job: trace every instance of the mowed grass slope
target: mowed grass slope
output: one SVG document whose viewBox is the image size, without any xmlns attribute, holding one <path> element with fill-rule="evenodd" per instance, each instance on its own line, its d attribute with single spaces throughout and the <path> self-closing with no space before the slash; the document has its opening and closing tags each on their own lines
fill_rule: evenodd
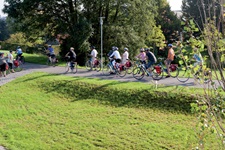
<svg viewBox="0 0 225 150">
<path fill-rule="evenodd" d="M 196 117 L 188 111 L 189 106 L 182 106 L 178 107 L 177 105 L 189 105 L 186 101 L 181 101 L 176 104 L 171 103 L 175 100 L 169 100 L 162 88 L 153 92 L 154 88 L 142 83 L 125 83 L 113 81 L 106 81 L 98 79 L 90 79 L 59 76 L 43 73 L 34 73 L 17 79 L 12 82 L 0 87 L 0 145 L 12 150 L 20 149 L 33 150 L 41 149 L 46 150 L 51 149 L 58 150 L 71 149 L 75 150 L 106 149 L 120 150 L 135 149 L 150 149 L 154 150 L 163 149 L 191 149 L 196 147 L 198 142 L 197 136 L 195 132 Z M 209 135 L 206 140 L 205 149 L 218 149 L 218 145 L 216 141 L 215 135 Z M 176 93 L 181 95 L 180 89 L 173 89 L 174 97 L 168 96 L 174 99 Z M 157 96 L 149 97 L 153 93 L 160 93 L 161 89 L 162 93 Z"/>
</svg>

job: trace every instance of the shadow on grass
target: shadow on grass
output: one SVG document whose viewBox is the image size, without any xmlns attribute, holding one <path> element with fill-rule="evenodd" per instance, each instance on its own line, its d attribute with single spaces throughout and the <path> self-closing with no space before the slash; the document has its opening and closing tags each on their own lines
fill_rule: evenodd
<svg viewBox="0 0 225 150">
<path fill-rule="evenodd" d="M 176 91 L 176 89 L 166 92 L 165 91 L 155 90 L 151 87 L 148 89 L 133 89 L 117 88 L 116 86 L 120 84 L 124 84 L 124 82 L 111 82 L 106 84 L 100 85 L 88 83 L 79 80 L 79 79 L 69 82 L 64 80 L 60 80 L 52 82 L 43 82 L 38 86 L 47 93 L 56 92 L 60 95 L 69 98 L 73 102 L 81 100 L 85 100 L 96 99 L 101 103 L 107 105 L 111 105 L 117 107 L 134 107 L 151 108 L 170 111 L 177 111 L 186 113 L 190 113 L 191 109 L 190 103 L 194 102 L 194 96 L 189 96 L 180 92 Z"/>
</svg>

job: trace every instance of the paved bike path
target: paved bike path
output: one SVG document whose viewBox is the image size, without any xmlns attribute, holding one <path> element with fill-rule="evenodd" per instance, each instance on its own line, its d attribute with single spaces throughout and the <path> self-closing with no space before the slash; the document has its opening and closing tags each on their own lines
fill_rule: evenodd
<svg viewBox="0 0 225 150">
<path fill-rule="evenodd" d="M 65 75 L 72 76 L 78 76 L 92 78 L 97 78 L 113 80 L 129 82 L 143 82 L 151 84 L 162 84 L 166 86 L 176 86 L 195 87 L 202 88 L 205 86 L 201 85 L 200 85 L 193 80 L 195 79 L 190 79 L 186 82 L 184 83 L 180 82 L 175 78 L 169 77 L 171 78 L 164 78 L 158 81 L 153 80 L 151 77 L 149 77 L 145 76 L 142 80 L 136 80 L 131 74 L 127 74 L 126 76 L 122 78 L 116 75 L 104 76 L 102 72 L 92 71 L 88 71 L 85 69 L 78 69 L 77 73 L 75 74 L 70 73 L 65 74 L 65 68 L 60 66 L 53 67 L 51 66 L 42 65 L 38 64 L 26 63 L 24 66 L 24 70 L 20 72 L 12 73 L 8 75 L 5 77 L 0 77 L 0 86 L 9 82 L 13 80 L 18 77 L 23 76 L 30 73 L 38 71 L 39 72 L 45 72 L 49 73 Z M 209 85 L 205 85 L 206 87 Z"/>
</svg>

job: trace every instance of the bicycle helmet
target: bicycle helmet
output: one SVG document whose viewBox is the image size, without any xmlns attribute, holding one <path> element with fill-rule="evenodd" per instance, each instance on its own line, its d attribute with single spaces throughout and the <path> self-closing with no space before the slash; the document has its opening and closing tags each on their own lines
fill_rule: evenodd
<svg viewBox="0 0 225 150">
<path fill-rule="evenodd" d="M 173 45 L 172 44 L 168 44 L 168 47 L 173 47 Z"/>
<path fill-rule="evenodd" d="M 141 47 L 140 52 L 144 52 L 144 48 L 142 48 Z"/>
<path fill-rule="evenodd" d="M 128 51 L 128 47 L 127 49 L 125 46 L 124 51 Z"/>
<path fill-rule="evenodd" d="M 150 49 L 149 48 L 145 48 L 145 51 L 149 51 Z"/>
<path fill-rule="evenodd" d="M 118 47 L 114 47 L 114 51 L 118 50 Z"/>
<path fill-rule="evenodd" d="M 92 49 L 95 49 L 95 46 L 91 46 Z"/>
</svg>

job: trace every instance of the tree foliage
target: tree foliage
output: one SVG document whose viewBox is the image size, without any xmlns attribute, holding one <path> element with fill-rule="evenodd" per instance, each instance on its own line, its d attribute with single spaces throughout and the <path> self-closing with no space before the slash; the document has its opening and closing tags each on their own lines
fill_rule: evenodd
<svg viewBox="0 0 225 150">
<path fill-rule="evenodd" d="M 225 48 L 223 27 L 223 8 L 220 6 L 223 6 L 223 1 L 219 0 L 207 1 L 209 0 L 189 0 L 191 1 L 183 0 L 183 8 L 185 12 L 186 17 L 185 28 L 185 33 L 188 34 L 188 40 L 187 44 L 192 46 L 201 45 L 200 49 L 202 53 L 204 48 L 204 50 L 208 55 L 207 59 L 210 64 L 206 67 L 204 64 L 203 68 L 212 71 L 209 72 L 212 76 L 211 82 L 207 84 L 203 83 L 197 83 L 204 87 L 204 95 L 199 97 L 196 102 L 198 104 L 192 104 L 195 111 L 197 112 L 199 121 L 197 125 L 198 128 L 197 135 L 199 138 L 199 144 L 198 149 L 204 149 L 205 142 L 207 142 L 205 138 L 210 131 L 216 134 L 218 138 L 218 149 L 224 149 L 225 145 L 224 143 L 225 139 L 224 117 L 225 99 L 224 95 L 225 87 L 224 64 L 225 52 Z M 196 31 L 201 33 L 197 36 L 194 34 Z M 190 11 L 192 8 L 192 12 L 187 12 L 188 8 Z M 186 61 L 192 59 L 187 57 Z M 191 17 L 190 13 L 194 13 Z"/>
<path fill-rule="evenodd" d="M 223 19 L 223 4 L 221 4 L 221 0 L 211 0 L 213 1 L 205 0 L 183 0 L 182 3 L 182 7 L 183 15 L 185 18 L 194 19 L 195 22 L 200 30 L 203 31 L 204 26 L 205 22 L 207 22 L 208 19 L 216 21 L 215 27 L 216 26 L 220 28 L 220 30 L 222 30 L 222 26 L 221 22 Z M 216 19 L 215 17 L 216 15 Z"/>
<path fill-rule="evenodd" d="M 6 21 L 5 19 L 0 19 L 0 41 L 3 41 L 9 38 L 9 32 Z"/>
<path fill-rule="evenodd" d="M 160 25 L 164 35 L 165 35 L 165 37 L 168 42 L 173 42 L 179 35 L 178 31 L 179 33 L 181 26 L 181 22 L 177 15 L 172 11 L 171 10 L 169 5 L 167 1 L 165 0 L 159 0 L 157 4 L 158 8 L 158 16 L 156 18 L 157 25 Z"/>
<path fill-rule="evenodd" d="M 68 47 L 73 46 L 78 54 L 81 53 L 82 57 L 84 57 L 84 53 L 88 50 L 88 45 L 94 45 L 98 48 L 100 48 L 101 39 L 100 24 L 99 17 L 104 17 L 103 32 L 103 37 L 104 53 L 107 53 L 112 46 L 117 46 L 121 49 L 126 46 L 131 50 L 131 54 L 136 52 L 140 47 L 149 46 L 149 44 L 159 44 L 164 37 L 162 33 L 155 36 L 157 32 L 161 30 L 159 25 L 156 25 L 155 18 L 157 17 L 158 9 L 155 0 L 148 0 L 144 1 L 138 0 L 75 0 L 25 0 L 21 1 L 9 0 L 5 0 L 7 3 L 3 11 L 8 14 L 8 16 L 15 19 L 15 23 L 18 24 L 19 31 L 23 32 L 27 35 L 36 35 L 43 36 L 48 38 L 53 37 L 61 37 L 62 45 L 62 50 L 61 55 L 65 54 L 68 49 Z"/>
</svg>

